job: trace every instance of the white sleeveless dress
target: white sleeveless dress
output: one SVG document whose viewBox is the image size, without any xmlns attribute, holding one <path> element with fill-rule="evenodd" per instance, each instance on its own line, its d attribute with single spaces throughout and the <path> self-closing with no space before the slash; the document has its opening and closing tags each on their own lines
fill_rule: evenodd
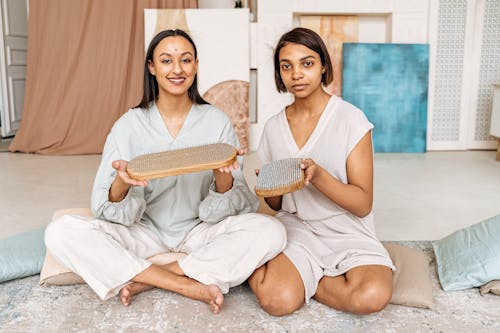
<svg viewBox="0 0 500 333">
<path fill-rule="evenodd" d="M 338 276 L 357 266 L 368 265 L 383 265 L 396 270 L 387 252 L 375 235 L 374 220 L 372 211 L 362 219 L 341 208 L 310 184 L 302 189 L 283 196 L 282 210 L 275 216 L 283 222 L 287 230 L 287 246 L 283 252 L 298 269 L 304 283 L 306 302 L 315 294 L 320 279 L 324 276 Z M 284 110 L 275 115 L 267 121 L 258 150 L 259 157 L 263 163 L 286 158 L 311 158 L 343 183 L 347 183 L 347 175 L 346 164 L 349 154 L 365 134 L 373 128 L 362 111 L 336 96 L 332 96 L 306 144 L 300 150 L 294 141 Z"/>
</svg>

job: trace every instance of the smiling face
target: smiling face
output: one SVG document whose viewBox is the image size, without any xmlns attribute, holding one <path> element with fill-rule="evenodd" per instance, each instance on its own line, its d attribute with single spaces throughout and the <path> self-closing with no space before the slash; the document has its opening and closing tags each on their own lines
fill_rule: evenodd
<svg viewBox="0 0 500 333">
<path fill-rule="evenodd" d="M 321 61 L 320 55 L 302 44 L 288 43 L 279 51 L 279 56 L 280 76 L 287 90 L 297 98 L 304 98 L 321 88 L 321 84 L 323 67 Z"/>
<path fill-rule="evenodd" d="M 193 45 L 186 39 L 180 36 L 170 36 L 161 40 L 154 50 L 153 55 L 153 60 L 148 61 L 148 67 L 151 74 L 155 76 L 159 89 L 159 95 L 166 94 L 177 96 L 187 94 L 188 90 L 193 82 L 197 72 L 197 59 L 195 59 L 195 54 Z"/>
</svg>

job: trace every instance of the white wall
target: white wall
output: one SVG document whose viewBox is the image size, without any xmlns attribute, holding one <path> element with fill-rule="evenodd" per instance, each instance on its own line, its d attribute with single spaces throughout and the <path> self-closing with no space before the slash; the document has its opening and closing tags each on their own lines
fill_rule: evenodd
<svg viewBox="0 0 500 333">
<path fill-rule="evenodd" d="M 359 0 L 355 1 L 347 0 L 328 1 L 320 0 L 276 0 L 268 1 L 264 0 L 258 2 L 257 46 L 256 46 L 258 77 L 257 105 L 258 105 L 257 123 L 251 125 L 250 140 L 250 146 L 253 151 L 257 148 L 265 121 L 292 101 L 291 95 L 277 93 L 274 81 L 272 56 L 274 47 L 281 35 L 296 26 L 297 17 L 301 15 L 327 15 L 350 14 L 359 15 L 359 42 L 424 43 L 428 43 L 428 24 L 429 0 L 396 0 L 392 1 L 380 0 Z"/>
</svg>

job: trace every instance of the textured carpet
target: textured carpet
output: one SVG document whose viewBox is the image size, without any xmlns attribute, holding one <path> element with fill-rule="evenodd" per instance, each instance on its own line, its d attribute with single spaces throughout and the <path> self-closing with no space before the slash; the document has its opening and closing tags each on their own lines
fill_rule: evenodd
<svg viewBox="0 0 500 333">
<path fill-rule="evenodd" d="M 366 316 L 357 316 L 340 312 L 313 301 L 292 315 L 284 317 L 272 317 L 260 309 L 254 296 L 246 285 L 234 288 L 226 295 L 224 308 L 219 315 L 212 315 L 206 304 L 190 300 L 175 294 L 158 290 L 151 290 L 137 296 L 129 307 L 123 307 L 117 297 L 102 303 L 86 285 L 55 287 L 43 287 L 38 285 L 39 275 L 0 284 L 0 332 L 220 332 L 486 332 L 500 332 L 500 297 L 491 294 L 481 297 L 477 289 L 471 289 L 455 292 L 445 292 L 441 290 L 437 278 L 433 260 L 431 272 L 435 299 L 437 307 L 435 311 L 407 307 L 390 304 L 386 309 L 379 313 Z M 429 242 L 400 242 L 400 244 L 419 248 L 432 257 L 434 256 Z"/>
</svg>

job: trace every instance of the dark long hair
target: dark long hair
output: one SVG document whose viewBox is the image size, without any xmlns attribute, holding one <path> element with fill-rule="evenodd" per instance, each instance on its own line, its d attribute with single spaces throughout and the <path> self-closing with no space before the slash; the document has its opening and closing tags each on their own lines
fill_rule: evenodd
<svg viewBox="0 0 500 333">
<path fill-rule="evenodd" d="M 333 81 L 333 68 L 327 48 L 320 36 L 315 32 L 309 29 L 299 27 L 285 33 L 280 39 L 276 47 L 274 54 L 274 72 L 276 87 L 279 92 L 286 92 L 287 90 L 281 78 L 279 60 L 279 53 L 282 48 L 289 43 L 292 43 L 302 45 L 310 49 L 319 54 L 324 71 L 321 82 L 326 86 Z"/>
<path fill-rule="evenodd" d="M 153 61 L 153 53 L 158 44 L 165 38 L 175 36 L 179 36 L 184 38 L 193 46 L 195 59 L 197 59 L 197 49 L 192 39 L 185 31 L 178 29 L 174 30 L 170 29 L 168 30 L 164 30 L 158 33 L 152 40 L 149 45 L 146 55 L 144 67 L 143 95 L 140 103 L 135 108 L 149 108 L 154 101 L 158 98 L 159 90 L 155 76 L 150 73 L 148 63 Z M 196 74 L 193 82 L 188 91 L 188 95 L 191 101 L 195 104 L 209 104 L 201 96 L 198 90 L 197 83 L 197 74 Z"/>
</svg>

